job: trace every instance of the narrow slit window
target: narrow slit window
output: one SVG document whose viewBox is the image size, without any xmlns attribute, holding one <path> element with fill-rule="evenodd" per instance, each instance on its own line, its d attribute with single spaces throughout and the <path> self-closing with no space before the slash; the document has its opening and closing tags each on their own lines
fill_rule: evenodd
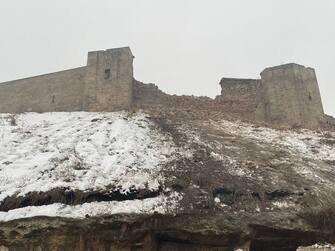
<svg viewBox="0 0 335 251">
<path fill-rule="evenodd" d="M 111 77 L 111 70 L 109 69 L 105 69 L 104 78 L 106 79 L 110 79 Z"/>
<path fill-rule="evenodd" d="M 309 100 L 312 101 L 312 97 L 310 92 L 309 95 Z"/>
</svg>

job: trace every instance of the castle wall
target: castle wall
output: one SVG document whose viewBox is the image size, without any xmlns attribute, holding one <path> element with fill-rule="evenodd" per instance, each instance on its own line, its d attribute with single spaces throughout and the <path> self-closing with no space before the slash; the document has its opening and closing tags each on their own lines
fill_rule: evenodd
<svg viewBox="0 0 335 251">
<path fill-rule="evenodd" d="M 223 78 L 220 83 L 222 90 L 221 95 L 216 98 L 223 105 L 223 109 L 244 118 L 267 122 L 276 125 L 300 126 L 311 128 L 316 128 L 323 124 L 327 123 L 322 104 L 321 97 L 316 76 L 314 69 L 305 67 L 297 64 L 287 64 L 265 69 L 261 74 L 261 80 Z M 330 120 L 327 124 L 331 124 Z"/>
<path fill-rule="evenodd" d="M 83 93 L 84 85 L 84 80 L 86 72 L 86 67 L 82 67 L 76 69 L 68 70 L 19 80 L 2 83 L 0 85 L 0 112 L 5 113 L 19 113 L 32 111 L 37 112 L 66 111 L 71 111 L 82 110 Z"/>
<path fill-rule="evenodd" d="M 87 66 L 74 69 L 4 83 L 0 83 L 0 113 L 40 112 L 65 111 L 108 111 L 127 110 L 133 107 L 154 109 L 158 110 L 163 106 L 172 109 L 176 108 L 180 109 L 202 111 L 217 111 L 230 113 L 245 119 L 264 121 L 277 125 L 301 126 L 315 128 L 323 124 L 331 125 L 334 121 L 324 115 L 320 93 L 314 69 L 295 64 L 282 65 L 265 69 L 261 74 L 261 79 L 243 79 L 223 78 L 220 83 L 222 88 L 221 95 L 214 100 L 206 97 L 180 96 L 165 94 L 152 84 L 146 85 L 133 79 L 133 56 L 129 47 L 124 47 L 102 51 L 88 52 Z"/>
<path fill-rule="evenodd" d="M 326 125 L 333 127 L 335 126 L 335 118 L 331 116 L 327 115 L 325 115 L 325 121 Z"/>
<path fill-rule="evenodd" d="M 103 51 L 90 52 L 88 55 L 85 94 L 85 100 L 84 107 L 90 111 L 111 111 L 127 109 L 131 108 L 133 97 L 133 56 L 129 48 L 125 47 L 126 48 L 120 48 Z"/>
<path fill-rule="evenodd" d="M 134 101 L 134 105 L 140 108 L 147 108 L 147 107 L 163 105 L 163 106 L 167 104 L 169 99 L 170 99 L 170 95 L 167 94 L 163 92 L 154 84 L 145 84 L 134 79 L 134 88 L 133 93 Z"/>
<path fill-rule="evenodd" d="M 222 88 L 221 95 L 218 100 L 226 106 L 233 113 L 237 113 L 244 114 L 245 117 L 249 118 L 253 118 L 253 113 L 256 109 L 256 108 L 260 101 L 261 97 L 260 95 L 261 81 L 256 79 L 248 79 L 226 78 L 222 78 L 220 84 Z"/>
<path fill-rule="evenodd" d="M 261 74 L 263 87 L 262 92 L 263 99 L 262 100 L 261 108 L 263 112 L 258 112 L 258 118 L 274 124 L 285 124 L 294 126 L 317 127 L 322 120 L 324 115 L 321 98 L 315 73 L 313 69 L 295 64 L 289 64 L 265 69 Z"/>
<path fill-rule="evenodd" d="M 74 69 L 8 82 L 0 83 L 0 113 L 6 113 L 39 112 L 66 111 L 113 111 L 127 109 L 131 108 L 133 97 L 133 55 L 128 47 L 88 53 L 88 59 L 87 66 Z"/>
<path fill-rule="evenodd" d="M 134 80 L 134 98 L 133 107 L 137 109 L 144 109 L 148 112 L 155 117 L 156 116 L 161 116 L 163 111 L 165 117 L 166 116 L 171 118 L 196 119 L 206 119 L 210 117 L 214 119 L 218 117 L 225 112 L 219 102 L 216 101 L 211 98 L 207 97 L 203 97 L 188 95 L 184 95 L 180 96 L 176 95 L 172 95 L 165 93 L 159 89 L 156 85 L 152 84 L 145 84 L 138 81 Z"/>
</svg>

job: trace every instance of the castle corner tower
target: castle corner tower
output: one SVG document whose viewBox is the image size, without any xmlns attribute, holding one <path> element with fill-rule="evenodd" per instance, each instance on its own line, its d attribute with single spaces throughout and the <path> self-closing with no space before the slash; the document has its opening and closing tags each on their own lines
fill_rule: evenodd
<svg viewBox="0 0 335 251">
<path fill-rule="evenodd" d="M 88 57 L 86 75 L 83 106 L 86 111 L 107 111 L 126 110 L 130 108 L 132 104 L 133 90 L 133 55 L 129 47 L 110 49 L 103 51 L 88 52 Z"/>
<path fill-rule="evenodd" d="M 292 63 L 283 65 L 267 68 L 261 73 L 262 84 L 263 86 L 262 90 L 263 100 L 262 105 L 264 120 L 273 124 L 286 124 L 292 126 L 301 126 L 311 128 L 317 128 L 324 119 L 324 113 L 320 93 L 316 76 L 314 69 Z"/>
</svg>

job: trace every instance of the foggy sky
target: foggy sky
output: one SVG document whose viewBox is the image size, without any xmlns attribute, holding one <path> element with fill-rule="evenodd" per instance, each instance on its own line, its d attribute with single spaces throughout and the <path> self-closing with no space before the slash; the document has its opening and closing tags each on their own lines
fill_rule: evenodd
<svg viewBox="0 0 335 251">
<path fill-rule="evenodd" d="M 335 0 L 164 0 L 44 0 L 0 0 L 0 82 L 82 66 L 86 64 L 87 51 L 91 51 L 124 46 L 130 46 L 135 56 L 135 78 L 144 82 L 156 83 L 162 90 L 171 94 L 188 94 L 214 96 L 219 94 L 220 90 L 218 83 L 222 77 L 235 77 L 258 78 L 260 73 L 265 67 L 294 62 L 315 68 L 317 75 L 325 109 L 328 114 L 335 115 Z"/>
</svg>

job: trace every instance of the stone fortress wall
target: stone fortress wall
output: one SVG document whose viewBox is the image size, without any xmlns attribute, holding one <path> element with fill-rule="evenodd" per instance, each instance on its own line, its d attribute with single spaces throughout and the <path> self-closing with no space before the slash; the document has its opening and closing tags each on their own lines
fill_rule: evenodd
<svg viewBox="0 0 335 251">
<path fill-rule="evenodd" d="M 263 90 L 263 96 L 260 114 L 262 115 L 257 114 L 260 118 L 273 123 L 287 123 L 291 125 L 305 125 L 308 127 L 316 127 L 324 118 L 324 113 L 318 83 L 314 69 L 305 67 L 297 64 L 288 64 L 265 69 L 261 74 Z"/>
<path fill-rule="evenodd" d="M 281 124 L 293 126 L 302 126 L 311 128 L 315 128 L 325 122 L 326 118 L 323 109 L 320 93 L 316 76 L 314 69 L 293 63 L 267 68 L 261 74 L 261 79 L 229 79 L 223 78 L 220 83 L 222 88 L 222 94 L 216 98 L 221 102 L 242 114 L 247 113 L 255 120 L 268 122 L 272 124 Z"/>
<path fill-rule="evenodd" d="M 133 108 L 152 108 L 156 109 L 165 108 L 180 108 L 199 111 L 213 111 L 234 114 L 244 119 L 262 121 L 278 125 L 300 126 L 314 128 L 319 127 L 323 122 L 335 123 L 334 119 L 324 114 L 318 85 L 314 69 L 295 64 L 289 64 L 268 68 L 263 71 L 260 79 L 245 79 L 223 78 L 220 83 L 222 90 L 221 94 L 214 100 L 207 97 L 201 97 L 169 95 L 159 90 L 155 84 L 144 84 L 134 79 L 133 74 L 133 55 L 129 47 L 101 51 L 88 52 L 87 66 L 78 68 L 4 83 L 0 83 L 0 113 L 7 113 L 67 111 L 108 111 L 127 110 Z"/>
<path fill-rule="evenodd" d="M 248 79 L 226 78 L 222 78 L 220 82 L 221 87 L 222 87 L 221 91 L 221 95 L 216 98 L 226 107 L 226 110 L 230 110 L 231 112 L 236 114 L 240 114 L 244 117 L 251 119 L 254 117 L 250 116 L 257 108 L 258 104 L 260 103 L 262 98 L 259 92 L 261 83 L 261 81 L 257 79 Z"/>
<path fill-rule="evenodd" d="M 0 85 L 0 112 L 5 113 L 40 112 L 65 111 L 112 111 L 130 108 L 132 99 L 133 71 L 133 56 L 129 48 L 125 47 L 103 51 L 89 52 L 87 66 L 78 68 L 34 77 L 2 83 Z"/>
<path fill-rule="evenodd" d="M 88 59 L 85 83 L 85 89 L 83 97 L 83 110 L 94 111 L 106 111 L 125 110 L 130 109 L 132 105 L 133 95 L 133 59 L 134 57 L 129 47 L 125 47 L 125 48 L 111 49 L 104 51 L 88 52 Z"/>
<path fill-rule="evenodd" d="M 4 113 L 17 113 L 33 111 L 36 112 L 59 111 L 63 111 L 82 110 L 82 95 L 86 71 L 85 67 L 80 68 L 29 78 L 4 83 L 0 84 L 0 111 Z"/>
</svg>

